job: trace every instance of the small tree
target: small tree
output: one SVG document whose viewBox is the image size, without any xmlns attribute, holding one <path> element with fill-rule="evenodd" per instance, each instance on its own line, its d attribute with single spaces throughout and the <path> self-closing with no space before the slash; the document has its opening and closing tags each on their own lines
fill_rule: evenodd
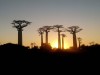
<svg viewBox="0 0 100 75">
<path fill-rule="evenodd" d="M 80 47 L 82 42 L 82 38 L 78 37 L 79 49 Z"/>
</svg>

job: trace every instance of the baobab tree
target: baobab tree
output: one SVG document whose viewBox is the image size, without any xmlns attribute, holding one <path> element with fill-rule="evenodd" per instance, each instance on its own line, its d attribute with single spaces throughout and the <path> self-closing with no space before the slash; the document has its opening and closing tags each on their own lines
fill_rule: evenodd
<svg viewBox="0 0 100 75">
<path fill-rule="evenodd" d="M 58 32 L 58 49 L 61 49 L 61 45 L 60 34 L 61 32 L 65 32 L 63 25 L 54 25 L 53 28 L 55 32 Z"/>
<path fill-rule="evenodd" d="M 31 48 L 33 48 L 33 43 L 31 43 Z"/>
<path fill-rule="evenodd" d="M 38 31 L 38 32 L 41 36 L 41 46 L 43 46 L 43 37 L 44 29 L 43 28 L 39 28 Z"/>
<path fill-rule="evenodd" d="M 81 43 L 82 39 L 83 38 L 78 37 L 79 48 L 80 48 L 82 41 Z"/>
<path fill-rule="evenodd" d="M 53 30 L 53 27 L 51 26 L 44 26 L 42 27 L 43 29 L 46 34 L 46 44 L 48 44 L 48 31 L 49 33 L 52 28 Z"/>
<path fill-rule="evenodd" d="M 95 42 L 93 41 L 89 43 L 90 45 L 91 46 L 95 44 Z"/>
<path fill-rule="evenodd" d="M 73 48 L 76 49 L 77 48 L 77 44 L 76 33 L 80 32 L 80 31 L 83 29 L 79 28 L 79 26 L 70 26 L 72 27 L 68 27 L 67 31 L 71 33 L 72 35 L 73 33 Z"/>
<path fill-rule="evenodd" d="M 61 34 L 62 36 L 62 49 L 64 49 L 64 37 L 66 37 L 66 35 L 65 34 Z"/>
<path fill-rule="evenodd" d="M 13 27 L 17 29 L 18 31 L 18 45 L 22 45 L 22 32 L 24 27 L 28 26 L 31 22 L 30 22 L 23 20 L 13 20 L 13 22 L 11 24 L 15 25 Z"/>
</svg>

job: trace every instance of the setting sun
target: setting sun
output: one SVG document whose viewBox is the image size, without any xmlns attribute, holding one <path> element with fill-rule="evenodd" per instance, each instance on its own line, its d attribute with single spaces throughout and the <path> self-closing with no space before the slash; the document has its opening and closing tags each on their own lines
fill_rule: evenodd
<svg viewBox="0 0 100 75">
<path fill-rule="evenodd" d="M 58 48 L 58 43 L 59 42 L 55 41 L 51 43 L 52 48 Z"/>
<path fill-rule="evenodd" d="M 53 41 L 51 44 L 52 48 L 58 48 L 58 44 L 57 40 Z M 69 47 L 68 43 L 65 42 L 64 45 L 64 49 L 68 49 Z"/>
</svg>

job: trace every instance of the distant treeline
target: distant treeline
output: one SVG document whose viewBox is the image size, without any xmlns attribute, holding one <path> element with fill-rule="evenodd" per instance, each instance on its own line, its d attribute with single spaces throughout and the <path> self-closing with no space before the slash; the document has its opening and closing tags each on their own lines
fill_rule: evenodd
<svg viewBox="0 0 100 75">
<path fill-rule="evenodd" d="M 0 63 L 3 64 L 7 65 L 11 64 L 9 65 L 16 64 L 14 65 L 21 64 L 64 64 L 69 65 L 69 64 L 71 65 L 76 64 L 80 65 L 78 64 L 82 65 L 86 64 L 90 65 L 89 64 L 95 65 L 93 64 L 99 64 L 100 58 L 99 59 L 100 55 L 100 45 L 98 44 L 93 45 L 89 46 L 82 45 L 80 48 L 81 49 L 74 50 L 70 49 L 66 50 L 51 50 L 53 49 L 47 46 L 38 48 L 38 47 L 31 48 L 31 49 L 27 47 L 21 46 L 16 44 L 6 43 L 8 44 L 1 45 L 0 48 Z"/>
</svg>

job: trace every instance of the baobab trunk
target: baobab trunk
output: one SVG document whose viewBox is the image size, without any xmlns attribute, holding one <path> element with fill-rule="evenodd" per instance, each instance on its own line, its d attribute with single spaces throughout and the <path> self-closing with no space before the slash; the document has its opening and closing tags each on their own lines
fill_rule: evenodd
<svg viewBox="0 0 100 75">
<path fill-rule="evenodd" d="M 43 46 L 43 34 L 41 34 L 41 46 Z"/>
<path fill-rule="evenodd" d="M 79 42 L 79 49 L 80 47 L 80 40 Z"/>
<path fill-rule="evenodd" d="M 62 35 L 62 49 L 64 49 L 64 37 Z"/>
<path fill-rule="evenodd" d="M 60 32 L 58 28 L 58 49 L 61 49 L 61 45 L 60 36 Z"/>
<path fill-rule="evenodd" d="M 46 44 L 48 44 L 48 32 L 46 32 Z"/>
<path fill-rule="evenodd" d="M 22 30 L 21 27 L 18 31 L 18 45 L 22 45 Z"/>
<path fill-rule="evenodd" d="M 60 31 L 59 34 L 59 43 L 60 47 L 59 47 L 61 50 L 61 42 Z"/>
<path fill-rule="evenodd" d="M 78 39 L 79 47 L 80 49 L 81 44 L 81 40 L 83 40 L 79 37 Z"/>
<path fill-rule="evenodd" d="M 76 33 L 73 33 L 73 46 L 75 50 L 77 48 L 77 44 Z"/>
</svg>

